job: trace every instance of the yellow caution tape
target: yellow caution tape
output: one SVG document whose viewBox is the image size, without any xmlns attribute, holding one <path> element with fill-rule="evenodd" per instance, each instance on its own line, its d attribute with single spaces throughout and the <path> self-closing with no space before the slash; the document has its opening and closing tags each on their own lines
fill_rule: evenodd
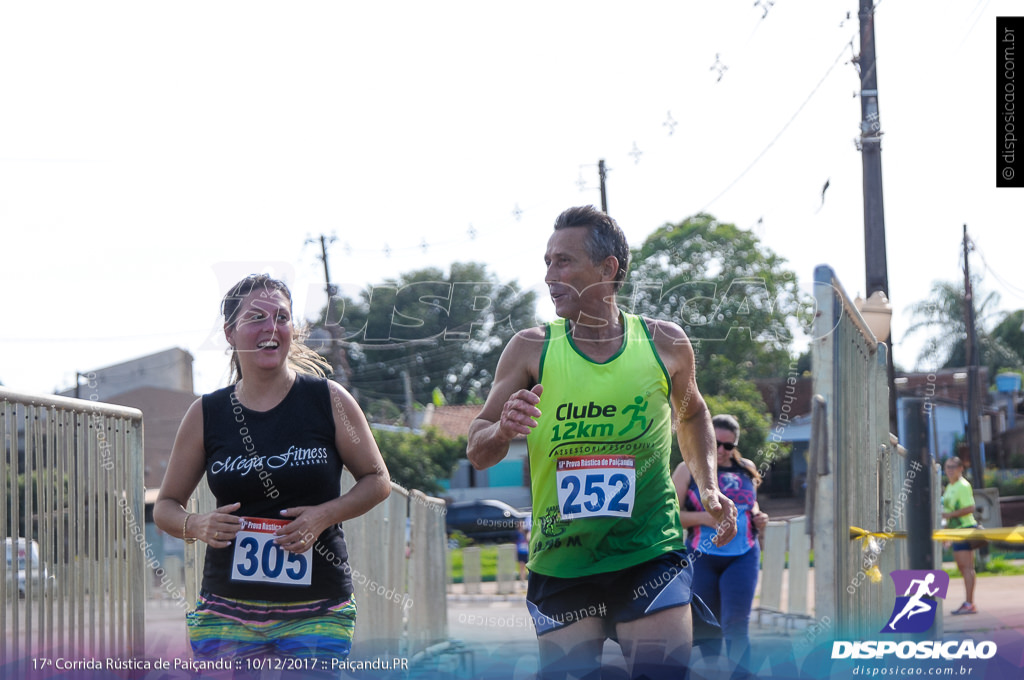
<svg viewBox="0 0 1024 680">
<path fill-rule="evenodd" d="M 903 538 L 907 537 L 905 532 L 870 532 L 862 528 L 851 526 L 850 529 L 850 540 L 859 539 L 867 540 L 871 538 L 880 538 L 891 539 L 895 537 Z"/>
<path fill-rule="evenodd" d="M 1008 543 L 1024 543 L 1024 525 L 1018 525 L 1014 527 L 953 529 L 940 529 L 933 532 L 932 539 L 938 541 L 953 541 L 984 540 Z M 873 537 L 889 539 L 896 538 L 906 538 L 906 531 L 894 532 L 870 532 L 862 528 L 851 526 L 849 530 L 851 540 L 858 539 L 866 540 Z"/>
<path fill-rule="evenodd" d="M 1011 543 L 1024 543 L 1024 524 L 1013 527 L 950 529 L 939 529 L 933 533 L 933 540 L 947 541 L 984 540 Z"/>
</svg>

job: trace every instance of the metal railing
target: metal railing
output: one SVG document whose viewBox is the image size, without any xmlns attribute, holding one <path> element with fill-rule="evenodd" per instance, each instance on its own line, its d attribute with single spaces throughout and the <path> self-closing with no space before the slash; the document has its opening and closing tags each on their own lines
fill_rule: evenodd
<svg viewBox="0 0 1024 680">
<path fill-rule="evenodd" d="M 126 658 L 144 654 L 145 567 L 137 536 L 144 536 L 143 427 L 141 411 L 87 400 L 23 394 L 0 388 L 0 489 L 0 530 L 4 534 L 7 558 L 0 563 L 0 667 L 8 677 L 21 677 L 19 670 L 32 659 L 63 657 Z"/>
<path fill-rule="evenodd" d="M 343 523 L 358 613 L 353 644 L 353 658 L 394 655 L 410 658 L 430 646 L 447 639 L 447 540 L 445 528 L 445 502 L 416 490 L 409 491 L 394 483 L 389 498 L 364 515 Z M 200 589 L 206 545 L 198 541 L 186 547 L 186 598 L 194 604 Z M 217 506 L 204 477 L 189 503 L 188 510 L 194 512 L 209 512 Z M 342 476 L 342 490 L 347 491 L 355 482 L 346 469 Z"/>
<path fill-rule="evenodd" d="M 408 608 L 408 653 L 410 657 L 423 651 L 432 645 L 448 638 L 447 598 L 448 564 L 448 548 L 446 528 L 446 506 L 443 500 L 428 496 L 422 492 L 414 490 L 409 492 L 410 546 L 408 565 L 408 588 L 411 604 Z"/>
<path fill-rule="evenodd" d="M 812 343 L 812 369 L 816 399 L 812 430 L 810 494 L 814 506 L 807 509 L 814 540 L 815 566 L 815 616 L 820 620 L 830 620 L 835 636 L 868 639 L 884 626 L 893 603 L 893 584 L 883 576 L 894 570 L 907 568 L 906 545 L 885 538 L 849 539 L 850 526 L 876 533 L 906 530 L 905 507 L 900 495 L 909 472 L 907 462 L 890 440 L 886 346 L 877 341 L 829 266 L 820 266 L 815 270 L 816 315 Z"/>
</svg>

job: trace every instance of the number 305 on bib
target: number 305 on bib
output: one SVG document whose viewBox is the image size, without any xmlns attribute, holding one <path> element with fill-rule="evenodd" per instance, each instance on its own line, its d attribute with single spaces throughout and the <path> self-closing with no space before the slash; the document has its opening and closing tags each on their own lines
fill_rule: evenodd
<svg viewBox="0 0 1024 680">
<path fill-rule="evenodd" d="M 286 551 L 275 543 L 275 532 L 290 521 L 282 520 L 243 517 L 243 529 L 237 533 L 233 556 L 231 580 L 236 581 L 251 581 L 269 583 L 280 585 L 311 585 L 311 561 L 309 552 L 300 554 Z"/>
</svg>

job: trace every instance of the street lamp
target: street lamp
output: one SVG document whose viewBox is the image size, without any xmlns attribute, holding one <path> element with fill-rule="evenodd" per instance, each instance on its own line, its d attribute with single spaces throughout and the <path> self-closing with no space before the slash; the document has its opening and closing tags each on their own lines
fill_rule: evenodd
<svg viewBox="0 0 1024 680">
<path fill-rule="evenodd" d="M 859 297 L 855 298 L 855 305 L 874 336 L 879 341 L 884 342 L 888 340 L 891 325 L 892 307 L 883 291 L 875 291 L 865 300 Z"/>
</svg>

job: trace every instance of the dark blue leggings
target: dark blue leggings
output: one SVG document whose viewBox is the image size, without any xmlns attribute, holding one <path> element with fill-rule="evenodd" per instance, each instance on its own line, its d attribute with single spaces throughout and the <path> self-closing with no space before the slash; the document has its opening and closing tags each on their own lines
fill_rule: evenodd
<svg viewBox="0 0 1024 680">
<path fill-rule="evenodd" d="M 738 556 L 719 556 L 707 554 L 695 555 L 693 561 L 694 572 L 691 590 L 704 601 L 718 619 L 730 658 L 737 662 L 747 662 L 749 651 L 749 623 L 752 604 L 758 578 L 760 550 L 757 542 L 745 553 Z"/>
</svg>

